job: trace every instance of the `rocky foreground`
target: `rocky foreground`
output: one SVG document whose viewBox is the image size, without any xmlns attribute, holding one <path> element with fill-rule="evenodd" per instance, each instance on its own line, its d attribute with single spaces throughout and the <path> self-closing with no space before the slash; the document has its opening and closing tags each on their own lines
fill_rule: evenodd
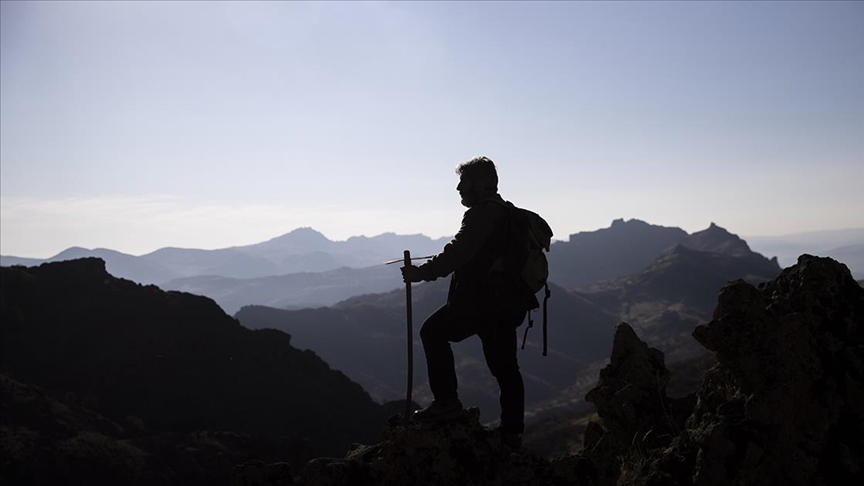
<svg viewBox="0 0 864 486">
<path fill-rule="evenodd" d="M 357 445 L 342 458 L 321 458 L 311 461 L 296 474 L 285 464 L 266 464 L 256 460 L 233 468 L 231 485 L 446 485 L 809 485 L 864 484 L 864 338 L 864 289 L 852 279 L 849 269 L 833 260 L 804 255 L 776 279 L 757 288 L 740 280 L 722 288 L 712 321 L 695 329 L 694 337 L 716 355 L 718 364 L 707 372 L 699 392 L 676 400 L 665 395 L 669 376 L 662 353 L 645 345 L 625 322 L 617 326 L 610 364 L 602 370 L 597 386 L 585 397 L 595 404 L 602 423 L 591 423 L 585 433 L 584 450 L 577 454 L 551 459 L 508 449 L 494 432 L 480 424 L 477 409 L 467 411 L 462 419 L 448 424 L 425 426 L 393 420 L 375 445 Z"/>
</svg>

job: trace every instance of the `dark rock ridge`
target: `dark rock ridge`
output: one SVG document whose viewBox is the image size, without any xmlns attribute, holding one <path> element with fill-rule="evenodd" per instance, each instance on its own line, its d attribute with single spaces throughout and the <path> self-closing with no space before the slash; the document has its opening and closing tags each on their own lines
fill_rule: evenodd
<svg viewBox="0 0 864 486">
<path fill-rule="evenodd" d="M 550 265 L 550 279 L 564 287 L 579 287 L 603 280 L 625 276 L 641 270 L 655 260 L 667 249 L 687 238 L 687 233 L 679 228 L 653 225 L 634 219 L 627 221 L 618 219 L 613 221 L 610 227 L 590 232 L 582 232 L 570 235 L 568 241 L 559 241 L 554 243 L 548 257 Z"/>
<path fill-rule="evenodd" d="M 290 336 L 278 330 L 247 330 L 207 298 L 178 292 L 165 292 L 154 286 L 144 286 L 108 275 L 103 260 L 85 259 L 27 267 L 0 268 L 0 370 L 20 382 L 75 396 L 79 405 L 119 424 L 132 416 L 148 430 L 186 434 L 201 431 L 226 431 L 254 435 L 288 443 L 306 442 L 305 450 L 285 459 L 301 463 L 311 455 L 332 454 L 344 451 L 352 442 L 372 440 L 391 412 L 374 402 L 361 387 L 330 367 L 311 351 L 302 351 L 290 346 Z"/>
<path fill-rule="evenodd" d="M 681 423 L 676 404 L 667 402 L 661 409 L 668 419 L 656 418 L 656 406 L 620 403 L 597 403 L 600 416 L 614 418 L 592 434 L 586 433 L 586 456 L 601 446 L 624 460 L 596 469 L 620 484 L 661 485 L 669 484 L 734 485 L 861 484 L 864 459 L 864 376 L 864 340 L 861 333 L 864 320 L 864 291 L 853 280 L 847 268 L 834 260 L 803 255 L 796 265 L 783 271 L 778 278 L 758 288 L 740 280 L 726 285 L 720 293 L 712 322 L 698 327 L 693 335 L 717 356 L 718 364 L 706 373 L 694 407 L 679 432 L 674 429 Z M 631 396 L 633 388 L 647 390 L 653 379 L 645 379 L 601 393 L 593 392 L 595 397 Z M 635 410 L 635 419 L 626 419 L 628 410 Z"/>
<path fill-rule="evenodd" d="M 855 283 L 846 267 L 831 259 L 802 255 L 796 265 L 784 271 L 777 279 L 758 289 L 741 282 L 727 286 L 721 294 L 712 322 L 696 329 L 694 336 L 716 355 L 720 364 L 708 373 L 696 408 L 688 423 L 689 435 L 682 438 L 673 454 L 693 459 L 693 473 L 698 482 L 717 484 L 733 481 L 754 484 L 860 484 L 864 476 L 864 374 L 864 291 Z M 658 464 L 670 456 L 661 455 Z"/>
<path fill-rule="evenodd" d="M 494 433 L 479 424 L 475 410 L 451 424 L 427 426 L 392 422 L 376 444 L 355 446 L 343 459 L 327 458 L 313 460 L 290 481 L 282 468 L 257 462 L 240 465 L 231 473 L 231 484 L 374 485 L 415 485 L 460 484 L 464 485 L 557 484 L 590 485 L 810 485 L 861 484 L 864 479 L 864 335 L 864 290 L 853 280 L 847 268 L 834 260 L 802 255 L 797 264 L 760 288 L 739 280 L 723 287 L 711 322 L 696 329 L 696 338 L 716 354 L 718 363 L 707 372 L 699 392 L 676 400 L 665 395 L 669 375 L 662 353 L 641 342 L 627 323 L 616 327 L 612 356 L 588 398 L 594 402 L 603 424 L 591 423 L 585 432 L 584 449 L 580 453 L 553 459 L 540 458 L 525 450 L 509 451 Z M 253 478 L 278 477 L 282 479 L 252 483 Z"/>
</svg>

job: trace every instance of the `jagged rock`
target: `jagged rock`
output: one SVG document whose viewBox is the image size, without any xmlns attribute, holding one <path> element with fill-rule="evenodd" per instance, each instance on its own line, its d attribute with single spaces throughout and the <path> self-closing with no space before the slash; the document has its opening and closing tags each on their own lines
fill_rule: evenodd
<svg viewBox="0 0 864 486">
<path fill-rule="evenodd" d="M 864 318 L 864 289 L 857 285 L 846 267 L 831 259 L 801 255 L 797 265 L 784 270 L 779 277 L 758 289 L 742 281 L 732 282 L 721 290 L 713 321 L 696 329 L 693 336 L 717 355 L 718 364 L 707 373 L 693 414 L 672 447 L 656 456 L 637 484 L 659 484 L 670 483 L 705 485 L 741 484 L 746 485 L 781 484 L 785 485 L 860 484 L 864 477 L 864 389 L 862 385 L 864 346 L 860 327 Z"/>
<path fill-rule="evenodd" d="M 646 412 L 654 412 L 661 408 L 659 401 L 670 376 L 664 365 L 662 353 L 640 341 L 631 327 L 625 323 L 620 323 L 616 328 L 610 364 L 600 371 L 600 383 L 586 395 L 586 399 L 596 405 L 598 414 L 603 420 L 607 433 L 614 435 L 617 442 L 624 444 L 632 441 L 635 435 L 647 432 L 642 420 L 648 418 L 647 428 L 653 428 L 655 421 L 652 413 L 650 418 Z"/>
<path fill-rule="evenodd" d="M 593 466 L 597 481 L 601 484 L 615 484 L 622 462 L 631 450 L 642 451 L 667 445 L 679 434 L 693 406 L 694 399 L 693 395 L 680 399 L 674 399 L 666 396 L 666 386 L 671 375 L 665 365 L 663 353 L 641 341 L 627 323 L 620 323 L 616 328 L 610 364 L 601 370 L 599 384 L 587 394 L 586 400 L 593 402 L 597 408 L 598 415 L 603 419 L 603 426 L 594 424 L 586 430 L 584 455 Z"/>
</svg>

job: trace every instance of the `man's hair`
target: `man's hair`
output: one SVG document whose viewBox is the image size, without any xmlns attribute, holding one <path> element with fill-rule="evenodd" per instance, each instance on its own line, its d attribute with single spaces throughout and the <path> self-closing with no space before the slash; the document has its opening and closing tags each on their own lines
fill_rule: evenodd
<svg viewBox="0 0 864 486">
<path fill-rule="evenodd" d="M 484 156 L 477 156 L 457 166 L 456 171 L 460 176 L 464 176 L 473 180 L 482 181 L 486 184 L 487 189 L 497 192 L 498 178 L 497 171 L 494 162 L 490 159 Z"/>
</svg>

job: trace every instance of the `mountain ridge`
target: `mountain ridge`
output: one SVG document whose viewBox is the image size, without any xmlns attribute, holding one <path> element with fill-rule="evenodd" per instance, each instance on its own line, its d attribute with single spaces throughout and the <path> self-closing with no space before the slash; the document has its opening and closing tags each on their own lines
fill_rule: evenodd
<svg viewBox="0 0 864 486">
<path fill-rule="evenodd" d="M 596 282 L 624 277 L 640 271 L 655 261 L 658 257 L 671 251 L 679 244 L 693 249 L 739 257 L 756 257 L 768 259 L 752 251 L 744 240 L 713 222 L 706 229 L 689 234 L 680 228 L 653 225 L 637 219 L 626 220 L 616 219 L 609 228 L 573 234 L 567 242 L 556 242 L 549 254 L 550 279 L 567 288 L 580 288 Z"/>
<path fill-rule="evenodd" d="M 187 293 L 169 292 L 110 276 L 102 260 L 90 258 L 27 267 L 0 268 L 0 370 L 30 384 L 77 396 L 93 410 L 118 423 L 135 416 L 154 430 L 188 433 L 201 430 L 226 430 L 287 440 L 293 437 L 308 437 L 310 446 L 328 455 L 376 432 L 370 424 L 385 422 L 390 410 L 372 401 L 367 392 L 341 372 L 334 370 L 314 352 L 299 350 L 291 345 L 291 336 L 276 330 L 249 330 L 224 313 L 212 299 Z M 323 435 L 320 430 L 339 429 Z"/>
</svg>

